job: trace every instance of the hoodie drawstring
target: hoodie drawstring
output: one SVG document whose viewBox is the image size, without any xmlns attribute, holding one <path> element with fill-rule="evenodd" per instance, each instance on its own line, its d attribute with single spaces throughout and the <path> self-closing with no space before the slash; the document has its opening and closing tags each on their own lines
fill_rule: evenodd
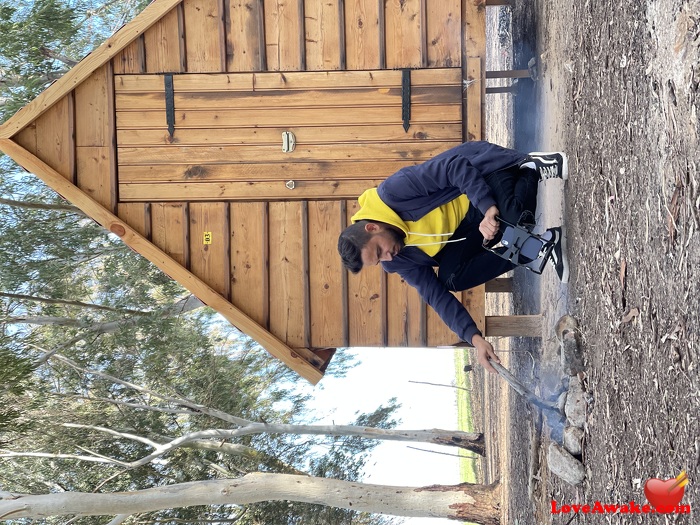
<svg viewBox="0 0 700 525">
<path fill-rule="evenodd" d="M 463 241 L 467 237 L 463 237 L 458 239 L 451 239 L 444 241 L 417 243 L 406 244 L 405 246 L 411 246 L 415 247 L 433 245 L 437 245 Z M 443 237 L 449 234 L 443 233 L 436 234 L 428 233 L 423 233 L 408 231 L 406 235 L 411 235 L 427 237 Z M 454 232 L 451 232 L 450 236 L 454 234 Z"/>
</svg>

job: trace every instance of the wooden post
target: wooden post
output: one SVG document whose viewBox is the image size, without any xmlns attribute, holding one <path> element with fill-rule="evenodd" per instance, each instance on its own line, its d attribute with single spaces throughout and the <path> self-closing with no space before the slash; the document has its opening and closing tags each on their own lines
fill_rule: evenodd
<svg viewBox="0 0 700 525">
<path fill-rule="evenodd" d="M 486 316 L 484 336 L 510 336 L 533 337 L 542 337 L 542 326 L 543 316 L 539 314 L 537 315 L 490 316 Z"/>
<path fill-rule="evenodd" d="M 513 279 L 510 277 L 503 277 L 494 279 L 485 283 L 485 293 L 513 293 Z"/>
<path fill-rule="evenodd" d="M 485 75 L 487 79 L 494 78 L 531 78 L 530 69 L 520 69 L 518 70 L 502 70 L 486 71 Z"/>
</svg>

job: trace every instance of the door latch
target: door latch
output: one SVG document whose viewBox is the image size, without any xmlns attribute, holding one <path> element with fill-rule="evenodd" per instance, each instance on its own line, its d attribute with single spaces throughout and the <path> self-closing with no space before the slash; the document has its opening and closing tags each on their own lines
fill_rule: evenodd
<svg viewBox="0 0 700 525">
<path fill-rule="evenodd" d="M 290 131 L 284 131 L 282 134 L 282 151 L 286 153 L 290 153 L 290 152 L 294 151 L 296 143 L 296 139 L 294 134 Z"/>
</svg>

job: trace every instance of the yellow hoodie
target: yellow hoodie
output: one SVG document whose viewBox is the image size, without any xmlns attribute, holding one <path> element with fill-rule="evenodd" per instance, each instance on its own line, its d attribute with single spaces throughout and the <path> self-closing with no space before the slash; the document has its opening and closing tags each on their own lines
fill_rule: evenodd
<svg viewBox="0 0 700 525">
<path fill-rule="evenodd" d="M 449 202 L 434 209 L 417 221 L 404 221 L 387 205 L 380 198 L 375 187 L 365 191 L 359 198 L 360 210 L 351 219 L 352 223 L 362 220 L 369 220 L 381 222 L 397 227 L 405 233 L 405 246 L 415 246 L 431 257 L 435 256 L 447 242 L 455 242 L 462 239 L 448 240 L 466 215 L 470 204 L 468 198 L 463 194 Z"/>
</svg>

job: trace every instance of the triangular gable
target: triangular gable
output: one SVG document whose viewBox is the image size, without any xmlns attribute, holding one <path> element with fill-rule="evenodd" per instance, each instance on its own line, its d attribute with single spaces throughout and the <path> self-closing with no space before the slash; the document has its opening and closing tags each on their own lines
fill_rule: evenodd
<svg viewBox="0 0 700 525">
<path fill-rule="evenodd" d="M 463 79 L 467 73 L 481 77 L 478 57 L 460 65 L 463 56 L 471 56 L 472 37 L 465 43 L 463 20 L 473 19 L 480 28 L 482 21 L 471 2 L 444 0 L 423 13 L 424 1 L 410 0 L 400 6 L 379 1 L 356 12 L 360 3 L 259 2 L 242 4 L 233 0 L 157 0 L 0 127 L 0 149 L 177 281 L 311 383 L 319 382 L 335 348 L 349 346 L 434 346 L 454 343 L 455 336 L 402 279 L 375 268 L 356 276 L 345 271 L 334 253 L 337 236 L 357 208 L 357 195 L 407 164 L 417 164 L 463 141 Z M 467 101 L 469 136 L 480 136 L 480 91 L 477 83 Z M 457 295 L 466 306 L 476 304 L 475 319 L 484 328 L 483 308 L 471 293 Z M 283 152 L 281 135 L 297 133 L 298 149 Z"/>
</svg>

